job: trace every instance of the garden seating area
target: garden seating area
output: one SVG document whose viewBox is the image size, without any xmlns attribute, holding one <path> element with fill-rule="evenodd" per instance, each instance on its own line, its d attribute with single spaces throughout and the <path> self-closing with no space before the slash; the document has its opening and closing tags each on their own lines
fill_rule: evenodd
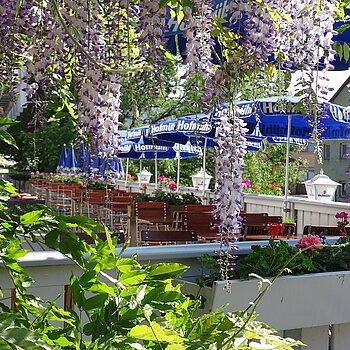
<svg viewBox="0 0 350 350">
<path fill-rule="evenodd" d="M 132 191 L 125 189 L 112 189 L 108 188 L 101 190 L 86 189 L 77 183 L 60 183 L 44 179 L 35 178 L 30 181 L 31 199 L 15 200 L 17 204 L 11 205 L 14 211 L 21 211 L 29 204 L 46 204 L 60 215 L 84 215 L 107 226 L 111 231 L 113 235 L 118 237 L 118 243 L 122 243 L 131 238 L 131 245 L 159 245 L 219 242 L 221 237 L 218 221 L 213 214 L 216 206 L 207 204 L 193 204 L 171 205 L 165 201 L 144 201 L 137 199 L 141 192 Z M 235 233 L 239 241 L 259 241 L 271 239 L 282 240 L 304 235 L 313 234 L 321 236 L 339 236 L 343 234 L 337 225 L 305 225 L 297 230 L 296 223 L 284 223 L 281 215 L 272 215 L 266 212 L 241 211 L 241 229 Z M 93 243 L 93 239 L 80 231 L 78 235 L 88 243 Z M 106 234 L 102 233 L 98 236 L 103 240 Z M 346 232 L 350 233 L 346 226 Z"/>
<path fill-rule="evenodd" d="M 141 193 L 118 189 L 93 190 L 84 188 L 78 183 L 59 183 L 44 179 L 32 179 L 30 185 L 30 192 L 60 215 L 84 215 L 107 226 L 111 231 L 113 235 L 118 236 L 118 243 L 124 242 L 130 237 L 133 245 L 138 245 L 198 243 L 219 242 L 221 237 L 217 219 L 213 215 L 215 205 L 194 204 L 170 205 L 166 202 L 139 201 L 134 198 Z M 241 211 L 242 226 L 236 237 L 241 241 L 266 240 L 270 238 L 281 239 L 295 238 L 295 225 L 290 225 L 287 231 L 286 224 L 282 223 L 282 216 L 270 215 L 266 212 L 256 213 Z M 83 233 L 79 232 L 80 237 L 89 243 L 93 243 L 92 239 Z M 100 238 L 104 239 L 105 235 L 101 233 Z"/>
</svg>

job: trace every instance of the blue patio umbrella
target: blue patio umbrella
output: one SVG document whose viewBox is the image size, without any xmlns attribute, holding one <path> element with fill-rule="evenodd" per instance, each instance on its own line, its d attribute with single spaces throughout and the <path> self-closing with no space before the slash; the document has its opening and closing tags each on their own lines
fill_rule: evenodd
<svg viewBox="0 0 350 350">
<path fill-rule="evenodd" d="M 57 171 L 63 171 L 66 166 L 67 154 L 66 144 L 65 143 L 62 147 L 61 151 L 57 168 Z"/>
<path fill-rule="evenodd" d="M 299 97 L 287 96 L 276 96 L 274 97 L 258 99 L 254 101 L 245 101 L 237 102 L 241 118 L 247 123 L 248 133 L 258 133 L 262 136 L 275 143 L 285 141 L 287 145 L 286 150 L 285 198 L 284 202 L 287 203 L 289 179 L 289 160 L 290 146 L 291 142 L 296 143 L 301 139 L 308 140 L 314 131 L 312 121 L 315 116 L 304 117 L 298 109 Z M 346 107 L 328 103 L 319 103 L 320 111 L 319 122 L 316 127 L 321 139 L 326 139 L 330 140 L 339 139 L 347 139 L 350 132 L 348 127 L 350 119 L 348 111 Z M 220 106 L 214 113 L 214 118 L 219 118 L 228 112 L 226 106 Z M 284 105 L 283 100 L 286 102 Z"/>
<path fill-rule="evenodd" d="M 108 158 L 103 160 L 99 168 L 98 175 L 102 176 L 100 177 L 105 177 L 106 171 L 109 171 L 113 177 L 119 178 L 123 176 L 124 173 L 122 164 L 120 160 L 116 161 L 112 158 Z"/>
<path fill-rule="evenodd" d="M 81 170 L 83 170 L 85 160 L 86 156 L 86 152 L 84 142 L 81 141 L 78 153 L 76 160 L 77 169 L 78 167 Z"/>
<path fill-rule="evenodd" d="M 193 141 L 197 139 L 200 143 L 204 138 L 215 138 L 215 129 L 214 125 L 211 121 L 208 114 L 198 114 L 179 118 L 175 120 L 168 120 L 149 125 L 149 134 L 156 139 L 168 142 L 172 141 L 176 143 L 185 144 L 189 141 L 189 137 L 193 139 Z"/>
<path fill-rule="evenodd" d="M 84 174 L 88 175 L 91 169 L 92 159 L 90 149 L 87 149 L 85 153 L 85 156 L 83 165 L 82 170 Z"/>
<path fill-rule="evenodd" d="M 71 142 L 67 155 L 66 164 L 65 170 L 66 168 L 66 171 L 71 173 L 75 173 L 77 169 L 77 165 L 76 158 L 73 145 Z"/>
<path fill-rule="evenodd" d="M 155 145 L 146 145 L 138 143 L 134 143 L 130 141 L 128 141 L 121 144 L 120 151 L 118 155 L 121 158 L 134 159 L 143 160 L 141 159 L 155 160 L 155 172 L 156 184 L 157 182 L 157 159 L 171 159 L 180 158 L 194 157 L 199 155 L 200 149 L 197 147 L 190 144 L 186 145 L 178 144 L 174 144 L 170 147 Z M 126 175 L 128 172 L 128 162 L 127 160 L 126 171 Z"/>
<path fill-rule="evenodd" d="M 185 57 L 186 41 L 182 34 L 185 27 L 183 21 L 179 22 L 175 17 L 168 13 L 166 19 L 166 29 L 164 36 L 167 40 L 166 47 L 173 55 L 179 54 Z M 235 0 L 213 0 L 213 11 L 215 15 L 226 20 L 222 25 L 228 28 L 235 33 L 239 33 L 239 30 L 243 28 L 242 21 L 245 20 L 244 16 L 241 20 L 234 24 L 230 23 L 230 15 L 228 12 L 231 3 L 235 2 Z M 348 28 L 344 31 L 334 36 L 333 39 L 341 44 L 350 43 L 350 28 Z M 337 55 L 335 61 L 331 62 L 335 70 L 347 70 L 350 66 L 350 60 L 346 61 L 345 59 L 340 60 Z M 213 38 L 215 51 L 222 61 L 223 57 L 221 52 L 221 48 L 216 38 Z M 344 24 L 349 24 L 349 22 L 335 22 L 333 26 L 335 30 Z M 219 62 L 214 54 L 212 58 L 214 63 Z M 273 56 L 268 59 L 272 62 L 277 61 Z M 320 62 L 320 71 L 325 66 Z"/>
<path fill-rule="evenodd" d="M 91 165 L 92 169 L 100 169 L 101 166 L 103 162 L 103 159 L 100 157 L 96 157 L 96 158 L 92 160 Z"/>
<path fill-rule="evenodd" d="M 168 147 L 174 144 L 174 141 L 164 141 L 155 137 L 154 136 L 150 131 L 150 125 L 145 125 L 141 127 L 134 128 L 127 130 L 126 139 L 128 141 L 136 142 L 140 144 L 147 145 L 151 145 L 168 146 Z"/>
</svg>

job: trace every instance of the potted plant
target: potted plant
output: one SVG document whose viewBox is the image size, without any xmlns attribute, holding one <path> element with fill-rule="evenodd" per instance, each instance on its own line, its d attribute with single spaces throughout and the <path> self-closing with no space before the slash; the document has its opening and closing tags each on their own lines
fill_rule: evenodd
<svg viewBox="0 0 350 350">
<path fill-rule="evenodd" d="M 209 262 L 207 257 L 206 263 L 214 274 L 214 278 L 206 277 L 204 281 L 211 281 L 210 286 L 204 283 L 196 284 L 188 281 L 184 283 L 186 291 L 191 294 L 204 296 L 205 300 L 203 311 L 204 313 L 226 304 L 226 311 L 246 308 L 249 304 L 253 311 L 257 311 L 261 318 L 278 330 L 286 330 L 306 328 L 317 330 L 322 325 L 350 323 L 350 307 L 347 301 L 350 285 L 350 241 L 348 237 L 344 237 L 334 245 L 323 244 L 318 236 L 309 235 L 300 240 L 295 246 L 291 245 L 286 241 L 271 240 L 266 246 L 252 246 L 252 253 L 235 259 L 235 269 L 225 269 L 229 272 L 226 278 L 220 278 L 227 263 L 221 265 L 220 261 L 226 260 L 222 256 Z M 330 302 L 331 295 L 337 296 Z"/>
</svg>

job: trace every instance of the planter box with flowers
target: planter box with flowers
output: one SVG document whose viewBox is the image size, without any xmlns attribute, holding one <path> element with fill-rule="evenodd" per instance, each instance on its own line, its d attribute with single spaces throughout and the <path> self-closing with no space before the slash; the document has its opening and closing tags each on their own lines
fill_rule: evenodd
<svg viewBox="0 0 350 350">
<path fill-rule="evenodd" d="M 328 332 L 328 325 L 350 324 L 350 305 L 348 301 L 350 290 L 350 237 L 343 237 L 334 245 L 325 244 L 316 236 L 309 235 L 301 239 L 294 248 L 285 241 L 275 241 L 271 240 L 267 246 L 252 246 L 253 253 L 237 258 L 236 268 L 230 272 L 227 280 L 219 280 L 220 268 L 213 259 L 210 266 L 207 259 L 205 268 L 208 267 L 218 275 L 212 277 L 212 285 L 207 286 L 204 279 L 200 281 L 201 287 L 197 284 L 185 281 L 184 288 L 189 294 L 202 295 L 205 299 L 203 313 L 226 305 L 225 312 L 238 309 L 245 310 L 252 302 L 256 301 L 261 290 L 259 286 L 267 287 L 266 292 L 258 303 L 256 309 L 260 319 L 279 330 L 287 330 L 319 327 Z M 313 350 L 329 349 L 327 348 L 308 347 Z M 282 275 L 276 279 L 270 276 Z M 270 280 L 274 281 L 270 287 Z"/>
<path fill-rule="evenodd" d="M 177 187 L 175 183 L 171 178 L 167 178 L 164 176 L 160 176 L 158 179 L 158 184 L 159 188 L 155 190 L 152 194 L 146 194 L 147 184 L 142 184 L 144 185 L 140 188 L 144 191 L 139 195 L 135 197 L 135 201 L 143 202 L 147 201 L 158 202 L 168 202 L 170 212 L 178 209 L 184 204 L 197 204 L 201 203 L 201 199 L 197 196 L 192 193 L 180 193 L 176 192 Z"/>
</svg>

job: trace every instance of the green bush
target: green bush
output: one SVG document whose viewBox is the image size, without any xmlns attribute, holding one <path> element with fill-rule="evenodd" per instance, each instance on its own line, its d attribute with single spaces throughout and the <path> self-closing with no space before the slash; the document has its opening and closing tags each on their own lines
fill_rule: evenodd
<svg viewBox="0 0 350 350">
<path fill-rule="evenodd" d="M 111 237 L 109 230 L 101 225 L 85 217 L 55 216 L 49 208 L 44 207 L 18 216 L 9 214 L 1 205 L 2 214 L 0 221 L 0 259 L 2 267 L 8 274 L 14 284 L 16 310 L 11 310 L 0 300 L 0 348 L 4 350 L 20 349 L 37 350 L 60 349 L 100 350 L 119 349 L 127 350 L 138 349 L 170 350 L 229 349 L 254 349 L 269 345 L 288 350 L 301 343 L 290 339 L 285 339 L 273 334 L 273 330 L 261 322 L 256 321 L 254 313 L 240 311 L 226 314 L 219 310 L 199 317 L 193 316 L 200 304 L 200 300 L 193 300 L 182 293 L 180 284 L 174 284 L 173 280 L 180 277 L 187 267 L 177 263 L 163 263 L 141 266 L 135 257 L 125 258 L 114 250 L 117 240 Z M 75 263 L 82 272 L 78 275 L 71 274 L 70 282 L 75 310 L 64 310 L 57 306 L 57 300 L 45 301 L 26 291 L 33 281 L 19 262 L 28 252 L 20 247 L 24 236 L 37 242 L 38 236 L 34 232 L 40 232 L 47 246 L 60 252 Z M 77 237 L 77 228 L 95 240 L 95 245 L 89 245 Z M 104 232 L 107 238 L 104 242 L 97 236 L 97 232 Z M 5 191 L 11 189 L 2 181 L 0 187 Z M 0 286 L 0 298 L 3 294 Z M 82 319 L 88 320 L 84 325 Z"/>
</svg>

